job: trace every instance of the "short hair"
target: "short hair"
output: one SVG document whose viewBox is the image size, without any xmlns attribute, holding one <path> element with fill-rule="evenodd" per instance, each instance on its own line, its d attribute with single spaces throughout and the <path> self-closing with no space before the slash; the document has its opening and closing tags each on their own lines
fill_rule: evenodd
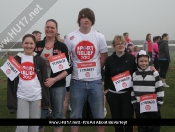
<svg viewBox="0 0 175 132">
<path fill-rule="evenodd" d="M 151 35 L 149 32 L 146 36 L 146 40 L 148 40 L 149 35 Z"/>
<path fill-rule="evenodd" d="M 54 23 L 55 23 L 56 27 L 57 28 L 58 28 L 58 24 L 56 20 L 52 19 L 50 19 L 46 21 L 46 25 L 48 21 L 49 23 L 50 21 Z"/>
<path fill-rule="evenodd" d="M 140 51 L 140 48 L 137 46 L 134 46 L 133 50 L 136 51 L 137 47 Z"/>
<path fill-rule="evenodd" d="M 95 14 L 94 13 L 91 9 L 87 8 L 83 8 L 79 13 L 77 22 L 80 27 L 80 19 L 84 17 L 88 17 L 86 18 L 90 19 L 91 23 L 92 21 L 92 27 L 95 23 Z"/>
<path fill-rule="evenodd" d="M 119 35 L 116 35 L 113 40 L 112 42 L 113 46 L 114 46 L 119 43 L 121 42 L 126 43 L 125 38 L 124 40 L 123 36 Z"/>
<path fill-rule="evenodd" d="M 36 30 L 32 32 L 33 36 L 35 34 L 39 34 L 37 33 L 42 34 L 40 31 Z"/>
<path fill-rule="evenodd" d="M 125 36 L 130 33 L 126 32 L 122 34 L 124 35 L 122 36 Z"/>
<path fill-rule="evenodd" d="M 163 38 L 169 36 L 167 35 L 169 34 L 165 33 L 162 35 L 162 39 L 165 39 Z"/>
</svg>

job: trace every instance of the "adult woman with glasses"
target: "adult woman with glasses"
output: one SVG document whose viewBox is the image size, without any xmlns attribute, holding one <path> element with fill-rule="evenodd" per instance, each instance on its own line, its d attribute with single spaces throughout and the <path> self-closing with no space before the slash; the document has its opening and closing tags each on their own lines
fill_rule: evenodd
<svg viewBox="0 0 175 132">
<path fill-rule="evenodd" d="M 115 51 L 112 55 L 107 58 L 105 66 L 105 74 L 104 84 L 105 90 L 104 94 L 106 95 L 106 98 L 110 108 L 111 115 L 113 119 L 132 119 L 133 117 L 133 107 L 131 103 L 131 89 L 132 85 L 131 78 L 132 74 L 137 70 L 137 67 L 135 61 L 135 57 L 127 52 L 125 52 L 125 41 L 123 37 L 121 36 L 115 36 L 113 41 L 112 43 L 115 50 Z M 133 126 L 115 126 L 115 132 L 132 132 L 133 128 Z"/>
</svg>

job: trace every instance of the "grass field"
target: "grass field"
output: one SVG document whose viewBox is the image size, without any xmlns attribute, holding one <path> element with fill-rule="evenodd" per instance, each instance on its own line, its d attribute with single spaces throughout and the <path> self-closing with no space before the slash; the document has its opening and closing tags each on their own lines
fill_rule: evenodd
<svg viewBox="0 0 175 132">
<path fill-rule="evenodd" d="M 169 69 L 167 76 L 167 84 L 170 85 L 170 88 L 166 88 L 165 90 L 165 94 L 164 103 L 161 110 L 162 118 L 174 118 L 175 120 L 175 53 L 171 53 L 171 61 Z M 0 69 L 0 71 L 0 110 L 0 118 L 16 118 L 16 115 L 14 114 L 9 114 L 9 112 L 7 108 L 6 99 L 7 88 L 6 87 L 6 77 Z M 14 126 L 0 126 L 0 132 L 14 132 L 16 127 Z M 81 126 L 79 132 L 95 132 L 95 127 L 87 126 L 83 126 L 82 128 Z M 175 132 L 175 126 L 162 126 L 161 128 L 161 132 Z M 105 129 L 106 132 L 113 132 L 114 130 L 112 126 L 106 126 Z M 49 132 L 53 131 L 53 127 L 47 127 L 49 126 L 45 127 L 45 132 Z M 106 118 L 111 118 L 109 108 L 107 103 L 106 106 L 108 112 Z M 0 66 L 2 66 L 2 65 L 6 59 L 7 58 L 4 58 L 0 60 Z M 64 132 L 70 132 L 70 127 L 65 127 Z M 134 131 L 137 132 L 137 130 Z M 67 117 L 69 114 L 68 112 L 68 114 Z"/>
</svg>

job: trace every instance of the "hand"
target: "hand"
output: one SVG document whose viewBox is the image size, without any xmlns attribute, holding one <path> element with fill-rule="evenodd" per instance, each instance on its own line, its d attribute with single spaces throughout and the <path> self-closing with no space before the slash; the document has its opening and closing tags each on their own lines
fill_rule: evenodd
<svg viewBox="0 0 175 132">
<path fill-rule="evenodd" d="M 109 90 L 105 90 L 104 93 L 105 96 L 107 94 Z"/>
<path fill-rule="evenodd" d="M 49 88 L 55 83 L 55 78 L 50 78 L 46 79 L 46 81 L 44 83 L 45 86 Z"/>
<path fill-rule="evenodd" d="M 152 71 L 156 71 L 155 67 L 153 66 L 151 66 L 150 69 Z"/>
</svg>

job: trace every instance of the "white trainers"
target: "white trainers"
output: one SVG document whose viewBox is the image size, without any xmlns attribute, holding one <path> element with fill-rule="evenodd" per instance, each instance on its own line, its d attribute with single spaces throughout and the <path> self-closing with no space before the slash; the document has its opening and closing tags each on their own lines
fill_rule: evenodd
<svg viewBox="0 0 175 132">
<path fill-rule="evenodd" d="M 106 117 L 107 113 L 107 111 L 105 107 L 104 109 L 104 117 Z"/>
<path fill-rule="evenodd" d="M 71 111 L 72 110 L 70 106 L 70 105 L 69 103 L 68 110 Z"/>
<path fill-rule="evenodd" d="M 163 87 L 169 88 L 168 87 L 170 86 L 165 83 L 163 83 Z"/>
</svg>

